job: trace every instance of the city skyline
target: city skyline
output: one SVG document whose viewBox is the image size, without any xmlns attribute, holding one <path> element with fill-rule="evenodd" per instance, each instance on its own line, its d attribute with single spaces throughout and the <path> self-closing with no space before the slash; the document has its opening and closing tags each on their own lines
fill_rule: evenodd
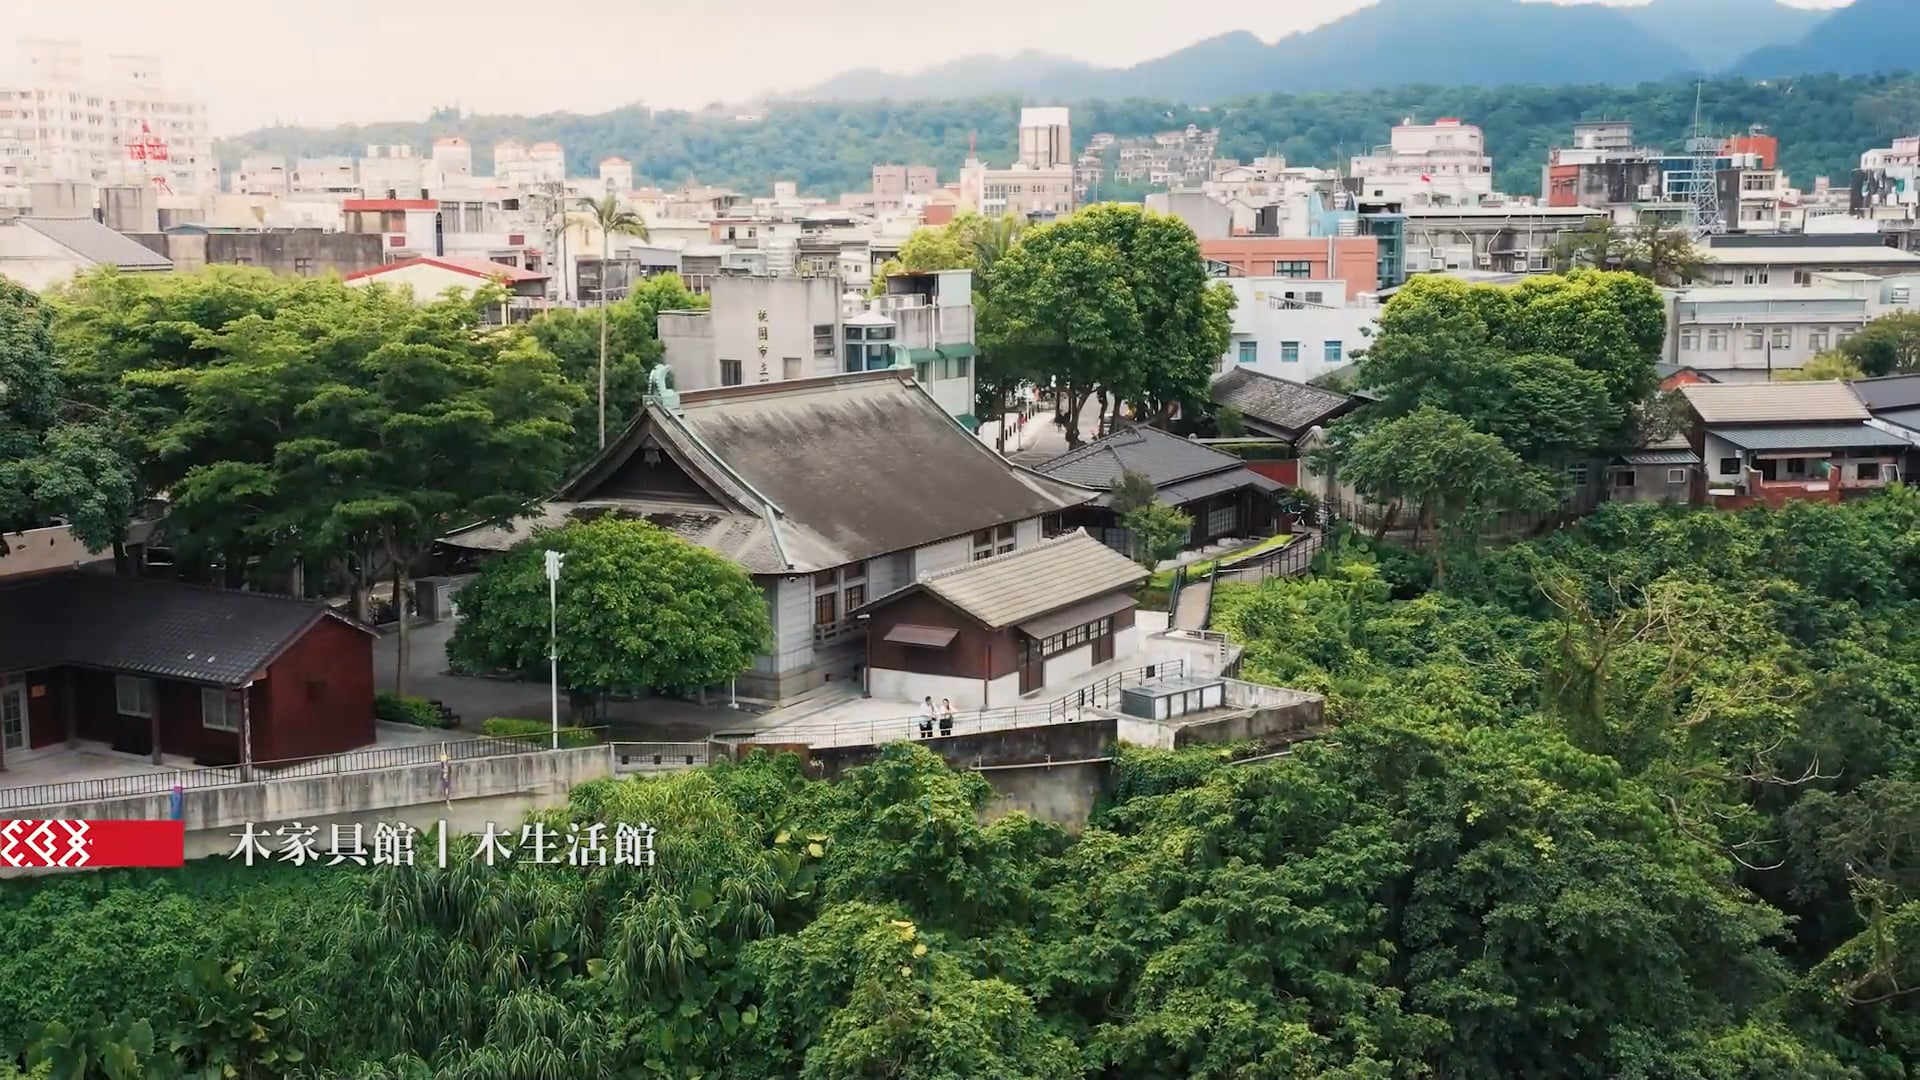
<svg viewBox="0 0 1920 1080">
<path fill-rule="evenodd" d="M 122 0 L 30 0 L 9 24 L 16 36 L 75 38 L 94 59 L 115 53 L 149 53 L 162 59 L 168 82 L 204 98 L 215 135 L 229 135 L 278 122 L 311 126 L 419 119 L 433 108 L 451 106 L 478 113 L 599 112 L 638 102 L 679 110 L 794 91 L 855 67 L 907 72 L 983 53 L 1010 54 L 1029 48 L 1108 67 L 1135 63 L 1222 33 L 1244 29 L 1268 41 L 1331 22 L 1375 0 L 1330 0 L 1308 7 L 1184 10 L 1178 30 L 1155 20 L 1087 18 L 1084 6 L 1059 0 L 980 0 L 963 11 L 872 10 L 849 0 L 825 0 L 802 8 L 755 2 L 753 15 L 729 23 L 689 9 L 642 13 L 612 0 L 572 0 L 545 11 L 544 21 L 507 0 L 477 0 L 451 20 L 444 9 L 410 0 L 341 0 L 324 8 L 199 0 L 200 19 L 132 24 Z M 286 78 L 289 61 L 335 77 L 292 82 Z M 1798 7 L 1840 7 L 1848 0 L 1788 0 Z M 827 58 L 814 67 L 796 68 L 795 58 Z"/>
</svg>

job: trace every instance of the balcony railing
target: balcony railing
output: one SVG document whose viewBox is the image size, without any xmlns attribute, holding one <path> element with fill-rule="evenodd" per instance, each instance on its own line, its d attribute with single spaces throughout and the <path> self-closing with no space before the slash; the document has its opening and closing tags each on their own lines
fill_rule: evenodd
<svg viewBox="0 0 1920 1080">
<path fill-rule="evenodd" d="M 828 623 L 817 623 L 813 629 L 813 640 L 816 645 L 827 645 L 839 643 L 857 635 L 864 627 L 858 619 L 839 619 Z"/>
</svg>

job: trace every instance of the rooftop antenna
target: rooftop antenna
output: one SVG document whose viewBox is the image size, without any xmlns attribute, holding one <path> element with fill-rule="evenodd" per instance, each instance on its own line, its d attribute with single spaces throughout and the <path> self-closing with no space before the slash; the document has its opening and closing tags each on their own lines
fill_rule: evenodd
<svg viewBox="0 0 1920 1080">
<path fill-rule="evenodd" d="M 1692 134 L 1685 147 L 1691 159 L 1688 171 L 1680 176 L 1677 193 L 1689 203 L 1688 230 L 1693 241 L 1698 242 L 1708 236 L 1724 233 L 1727 227 L 1720 211 L 1717 184 L 1717 168 L 1721 147 L 1720 142 L 1708 135 L 1702 117 L 1704 80 L 1696 85 L 1696 102 Z"/>
</svg>

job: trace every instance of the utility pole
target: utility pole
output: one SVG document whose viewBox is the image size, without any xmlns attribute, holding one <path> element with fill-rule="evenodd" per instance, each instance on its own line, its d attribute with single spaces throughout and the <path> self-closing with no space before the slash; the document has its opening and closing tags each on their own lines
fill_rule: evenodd
<svg viewBox="0 0 1920 1080">
<path fill-rule="evenodd" d="M 564 554 L 548 549 L 545 553 L 545 576 L 549 583 L 550 611 L 550 674 L 551 678 L 550 709 L 552 749 L 559 750 L 559 696 L 557 670 L 557 585 L 564 563 Z"/>
</svg>

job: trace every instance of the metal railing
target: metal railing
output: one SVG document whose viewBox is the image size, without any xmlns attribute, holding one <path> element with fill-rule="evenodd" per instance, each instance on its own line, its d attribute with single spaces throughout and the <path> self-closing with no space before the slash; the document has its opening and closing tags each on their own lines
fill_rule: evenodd
<svg viewBox="0 0 1920 1080">
<path fill-rule="evenodd" d="M 613 754 L 616 773 L 678 770 L 702 767 L 727 757 L 727 745 L 702 742 L 614 742 L 609 744 Z"/>
<path fill-rule="evenodd" d="M 1184 659 L 1124 670 L 1043 704 L 955 713 L 950 726 L 935 718 L 928 735 L 923 729 L 923 719 L 916 715 L 869 720 L 795 725 L 761 732 L 716 734 L 713 740 L 735 747 L 745 743 L 799 743 L 822 746 L 880 745 L 887 742 L 923 738 L 934 739 L 996 731 L 1047 726 L 1081 719 L 1082 710 L 1115 708 L 1125 687 L 1183 675 L 1187 669 Z"/>
<path fill-rule="evenodd" d="M 549 735 L 542 733 L 522 736 L 482 737 L 398 746 L 368 748 L 320 757 L 253 762 L 251 779 L 240 765 L 171 770 L 112 777 L 0 788 L 0 810 L 42 806 L 57 806 L 170 793 L 175 788 L 196 790 L 247 783 L 367 772 L 400 767 L 438 764 L 443 760 L 466 760 L 549 750 Z"/>
</svg>

